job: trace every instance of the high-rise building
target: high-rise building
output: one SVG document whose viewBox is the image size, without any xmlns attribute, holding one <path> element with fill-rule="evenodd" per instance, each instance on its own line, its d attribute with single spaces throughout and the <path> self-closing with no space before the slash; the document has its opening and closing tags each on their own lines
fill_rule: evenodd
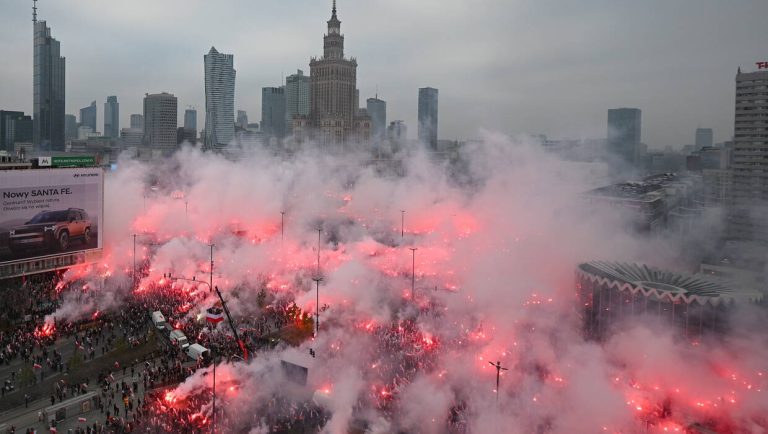
<svg viewBox="0 0 768 434">
<path fill-rule="evenodd" d="M 402 145 L 406 142 L 407 138 L 407 127 L 404 121 L 400 120 L 396 120 L 391 122 L 387 129 L 387 138 L 392 142 L 396 144 Z"/>
<path fill-rule="evenodd" d="M 136 129 L 143 130 L 144 128 L 144 116 L 141 114 L 132 114 L 130 117 L 130 128 L 132 129 Z"/>
<path fill-rule="evenodd" d="M 60 42 L 51 36 L 51 31 L 44 21 L 37 21 L 36 7 L 33 14 L 34 32 L 34 44 L 33 103 L 33 144 L 42 150 L 48 150 L 65 151 L 65 58 L 60 55 Z"/>
<path fill-rule="evenodd" d="M 192 130 L 197 131 L 197 113 L 196 109 L 192 108 L 185 109 L 184 122 L 184 128 L 188 130 Z"/>
<path fill-rule="evenodd" d="M 355 58 L 346 58 L 344 54 L 344 37 L 340 29 L 341 23 L 337 16 L 336 1 L 334 0 L 331 19 L 327 22 L 328 30 L 324 37 L 324 55 L 320 58 L 312 58 L 310 62 L 310 113 L 308 117 L 300 116 L 294 117 L 293 125 L 294 137 L 300 142 L 312 138 L 316 139 L 323 148 L 338 152 L 346 149 L 348 143 L 357 142 L 364 146 L 370 139 L 371 120 L 366 113 L 358 113 L 357 84 L 356 76 L 357 70 L 357 62 Z"/>
<path fill-rule="evenodd" d="M 176 148 L 177 144 L 177 99 L 174 95 L 163 92 L 159 94 L 146 94 L 144 101 L 144 143 L 152 147 L 161 149 L 165 151 L 170 151 Z"/>
<path fill-rule="evenodd" d="M 419 89 L 418 106 L 418 135 L 419 141 L 428 146 L 431 151 L 437 151 L 438 131 L 438 89 L 427 87 Z"/>
<path fill-rule="evenodd" d="M 730 207 L 728 215 L 728 234 L 731 239 L 754 241 L 768 244 L 768 122 L 765 117 L 768 112 L 768 71 L 742 72 L 740 68 L 736 76 L 736 90 L 734 144 L 731 163 L 732 179 Z"/>
<path fill-rule="evenodd" d="M 77 131 L 78 127 L 77 116 L 70 114 L 65 114 L 65 140 L 69 141 L 77 138 Z"/>
<path fill-rule="evenodd" d="M 699 150 L 706 147 L 712 147 L 714 142 L 713 141 L 713 130 L 709 128 L 697 128 L 695 135 L 695 149 Z"/>
<path fill-rule="evenodd" d="M 275 137 L 279 139 L 283 138 L 285 135 L 286 102 L 285 97 L 285 87 L 266 87 L 262 88 L 262 111 L 261 130 L 267 138 L 271 137 Z"/>
<path fill-rule="evenodd" d="M 92 103 L 87 107 L 80 109 L 80 126 L 86 126 L 91 128 L 94 132 L 98 130 L 96 126 L 97 122 L 97 114 L 96 101 L 92 101 Z"/>
<path fill-rule="evenodd" d="M 119 138 L 120 133 L 119 122 L 119 104 L 116 96 L 108 96 L 104 108 L 104 136 L 115 139 Z"/>
<path fill-rule="evenodd" d="M 285 90 L 286 108 L 286 135 L 292 134 L 292 124 L 295 116 L 308 116 L 310 112 L 310 77 L 304 75 L 303 70 L 297 70 L 296 74 L 291 75 L 286 78 Z"/>
<path fill-rule="evenodd" d="M 369 98 L 367 101 L 367 110 L 372 122 L 372 138 L 374 142 L 380 143 L 385 139 L 387 130 L 386 111 L 386 102 L 377 98 Z"/>
<path fill-rule="evenodd" d="M 219 53 L 213 46 L 207 55 L 204 55 L 206 110 L 205 129 L 205 145 L 209 148 L 219 148 L 226 147 L 234 137 L 234 107 L 235 79 L 236 73 L 233 67 L 233 55 Z"/>
<path fill-rule="evenodd" d="M 124 147 L 137 147 L 141 145 L 143 140 L 143 129 L 133 128 L 122 128 L 121 131 L 121 141 Z"/>
<path fill-rule="evenodd" d="M 26 115 L 22 112 L 14 111 L 6 111 L 0 110 L 0 151 L 6 151 L 10 153 L 14 152 L 14 145 L 17 143 L 32 143 L 33 139 L 33 121 L 31 116 Z"/>
<path fill-rule="evenodd" d="M 242 110 L 238 110 L 237 113 L 237 117 L 236 124 L 239 128 L 244 130 L 247 129 L 248 121 L 248 117 L 247 112 Z"/>
<path fill-rule="evenodd" d="M 637 161 L 636 154 L 641 144 L 641 110 L 636 108 L 608 109 L 607 143 L 610 152 L 626 163 L 633 164 Z"/>
</svg>

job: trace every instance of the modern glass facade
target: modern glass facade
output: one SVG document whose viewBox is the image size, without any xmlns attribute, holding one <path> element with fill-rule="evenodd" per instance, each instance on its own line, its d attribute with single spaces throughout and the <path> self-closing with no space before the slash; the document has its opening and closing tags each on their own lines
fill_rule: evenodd
<svg viewBox="0 0 768 434">
<path fill-rule="evenodd" d="M 437 151 L 438 131 L 438 89 L 428 87 L 419 89 L 418 106 L 418 138 L 423 144 L 427 145 L 430 150 Z"/>
<path fill-rule="evenodd" d="M 34 65 L 33 88 L 33 143 L 39 150 L 65 151 L 65 58 L 60 56 L 60 43 L 51 36 L 51 32 L 45 21 L 35 21 L 34 26 Z"/>
</svg>

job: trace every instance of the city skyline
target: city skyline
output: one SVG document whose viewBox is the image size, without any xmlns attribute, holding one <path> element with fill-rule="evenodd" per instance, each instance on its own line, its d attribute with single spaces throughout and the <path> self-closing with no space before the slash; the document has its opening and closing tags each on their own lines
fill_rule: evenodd
<svg viewBox="0 0 768 434">
<path fill-rule="evenodd" d="M 733 133 L 732 85 L 738 65 L 749 71 L 764 56 L 759 46 L 761 27 L 756 11 L 768 9 L 764 2 L 753 1 L 727 6 L 692 1 L 658 8 L 614 6 L 604 1 L 591 1 L 580 10 L 569 7 L 554 11 L 548 6 L 528 6 L 515 2 L 492 2 L 476 7 L 455 2 L 440 5 L 439 19 L 429 19 L 432 5 L 376 2 L 364 9 L 353 3 L 341 3 L 345 18 L 345 32 L 353 36 L 348 48 L 360 61 L 360 100 L 374 96 L 377 85 L 380 97 L 388 101 L 391 116 L 416 126 L 418 87 L 430 86 L 441 89 L 443 104 L 440 138 L 473 138 L 484 128 L 507 133 L 543 133 L 553 137 L 603 137 L 605 110 L 614 107 L 637 107 L 644 111 L 645 142 L 651 147 L 676 146 L 693 143 L 696 127 L 714 128 L 716 143 L 730 138 Z M 39 17 L 51 26 L 68 60 L 66 113 L 72 113 L 92 101 L 116 94 L 122 105 L 120 124 L 127 124 L 129 114 L 140 113 L 143 94 L 167 91 L 179 96 L 180 105 L 204 106 L 203 78 L 199 65 L 199 52 L 214 45 L 237 57 L 235 68 L 242 71 L 243 84 L 236 96 L 235 109 L 260 112 L 260 88 L 280 85 L 281 76 L 308 67 L 306 59 L 316 54 L 316 36 L 323 28 L 317 17 L 327 15 L 328 2 L 304 2 L 299 8 L 273 4 L 258 11 L 277 25 L 247 27 L 247 18 L 257 19 L 246 6 L 223 31 L 190 36 L 169 28 L 164 20 L 154 20 L 181 5 L 174 2 L 125 6 L 82 1 L 90 7 L 73 8 L 60 4 L 41 1 Z M 0 17 L 0 39 L 10 58 L 24 59 L 9 68 L 0 97 L 8 108 L 31 113 L 31 47 L 29 43 L 31 3 L 15 2 L 3 6 L 7 13 Z M 94 41 L 79 31 L 84 21 L 98 29 L 111 19 L 117 23 L 109 31 L 120 36 Z M 224 13 L 210 5 L 182 11 L 185 19 L 202 22 Z M 251 40 L 277 31 L 285 42 L 278 50 L 262 43 L 254 50 Z M 581 28 L 563 15 L 575 17 L 598 11 L 599 26 Z M 117 53 L 102 73 L 86 67 L 109 53 Z M 578 36 L 565 41 L 548 35 L 553 25 Z M 367 24 L 374 19 L 391 21 L 394 27 L 380 30 Z M 678 20 L 695 20 L 701 25 L 681 33 Z M 637 37 L 652 31 L 661 40 L 675 41 L 675 45 Z M 386 66 L 392 55 L 403 61 L 396 71 Z M 491 88 L 507 89 L 510 97 L 501 100 Z M 511 17 L 520 27 L 500 22 L 496 15 Z M 136 42 L 116 50 L 115 43 L 125 38 Z M 736 29 L 722 30 L 724 21 L 741 23 Z M 618 24 L 632 14 L 634 20 L 625 23 L 618 34 Z M 706 57 L 711 51 L 721 48 L 722 56 Z M 679 58 L 681 48 L 695 61 Z M 145 48 L 150 42 L 154 48 L 148 60 Z M 484 22 L 484 29 L 475 29 L 472 22 Z M 139 21 L 147 32 L 135 32 Z M 469 113 L 461 108 L 469 105 L 476 108 Z M 538 30 L 529 23 L 547 24 Z M 567 84 L 578 80 L 577 88 Z"/>
</svg>

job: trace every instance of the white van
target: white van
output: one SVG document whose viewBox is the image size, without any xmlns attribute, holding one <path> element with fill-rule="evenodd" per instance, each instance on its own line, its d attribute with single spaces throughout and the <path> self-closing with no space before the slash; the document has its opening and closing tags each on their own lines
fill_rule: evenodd
<svg viewBox="0 0 768 434">
<path fill-rule="evenodd" d="M 181 330 L 176 329 L 170 332 L 169 338 L 171 342 L 175 345 L 179 346 L 181 349 L 186 350 L 190 346 L 187 338 Z"/>
<path fill-rule="evenodd" d="M 164 329 L 166 325 L 166 321 L 163 315 L 160 311 L 156 311 L 151 314 L 151 316 L 153 323 L 158 330 L 162 330 Z"/>
<path fill-rule="evenodd" d="M 196 343 L 189 346 L 186 351 L 187 355 L 192 359 L 196 361 L 200 359 L 201 357 L 204 358 L 208 357 L 209 353 L 208 349 L 199 344 Z"/>
</svg>

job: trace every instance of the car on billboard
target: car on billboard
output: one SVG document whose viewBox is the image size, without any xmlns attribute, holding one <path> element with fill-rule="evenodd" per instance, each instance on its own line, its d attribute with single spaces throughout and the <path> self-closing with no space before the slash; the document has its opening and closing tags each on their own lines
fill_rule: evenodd
<svg viewBox="0 0 768 434">
<path fill-rule="evenodd" d="M 74 240 L 80 240 L 85 246 L 91 243 L 93 235 L 93 225 L 88 215 L 83 209 L 75 208 L 69 208 L 64 210 L 44 211 L 37 214 L 24 224 L 14 227 L 9 231 L 8 246 L 11 251 L 15 253 L 26 250 L 42 248 L 53 251 L 66 251 Z"/>
</svg>

